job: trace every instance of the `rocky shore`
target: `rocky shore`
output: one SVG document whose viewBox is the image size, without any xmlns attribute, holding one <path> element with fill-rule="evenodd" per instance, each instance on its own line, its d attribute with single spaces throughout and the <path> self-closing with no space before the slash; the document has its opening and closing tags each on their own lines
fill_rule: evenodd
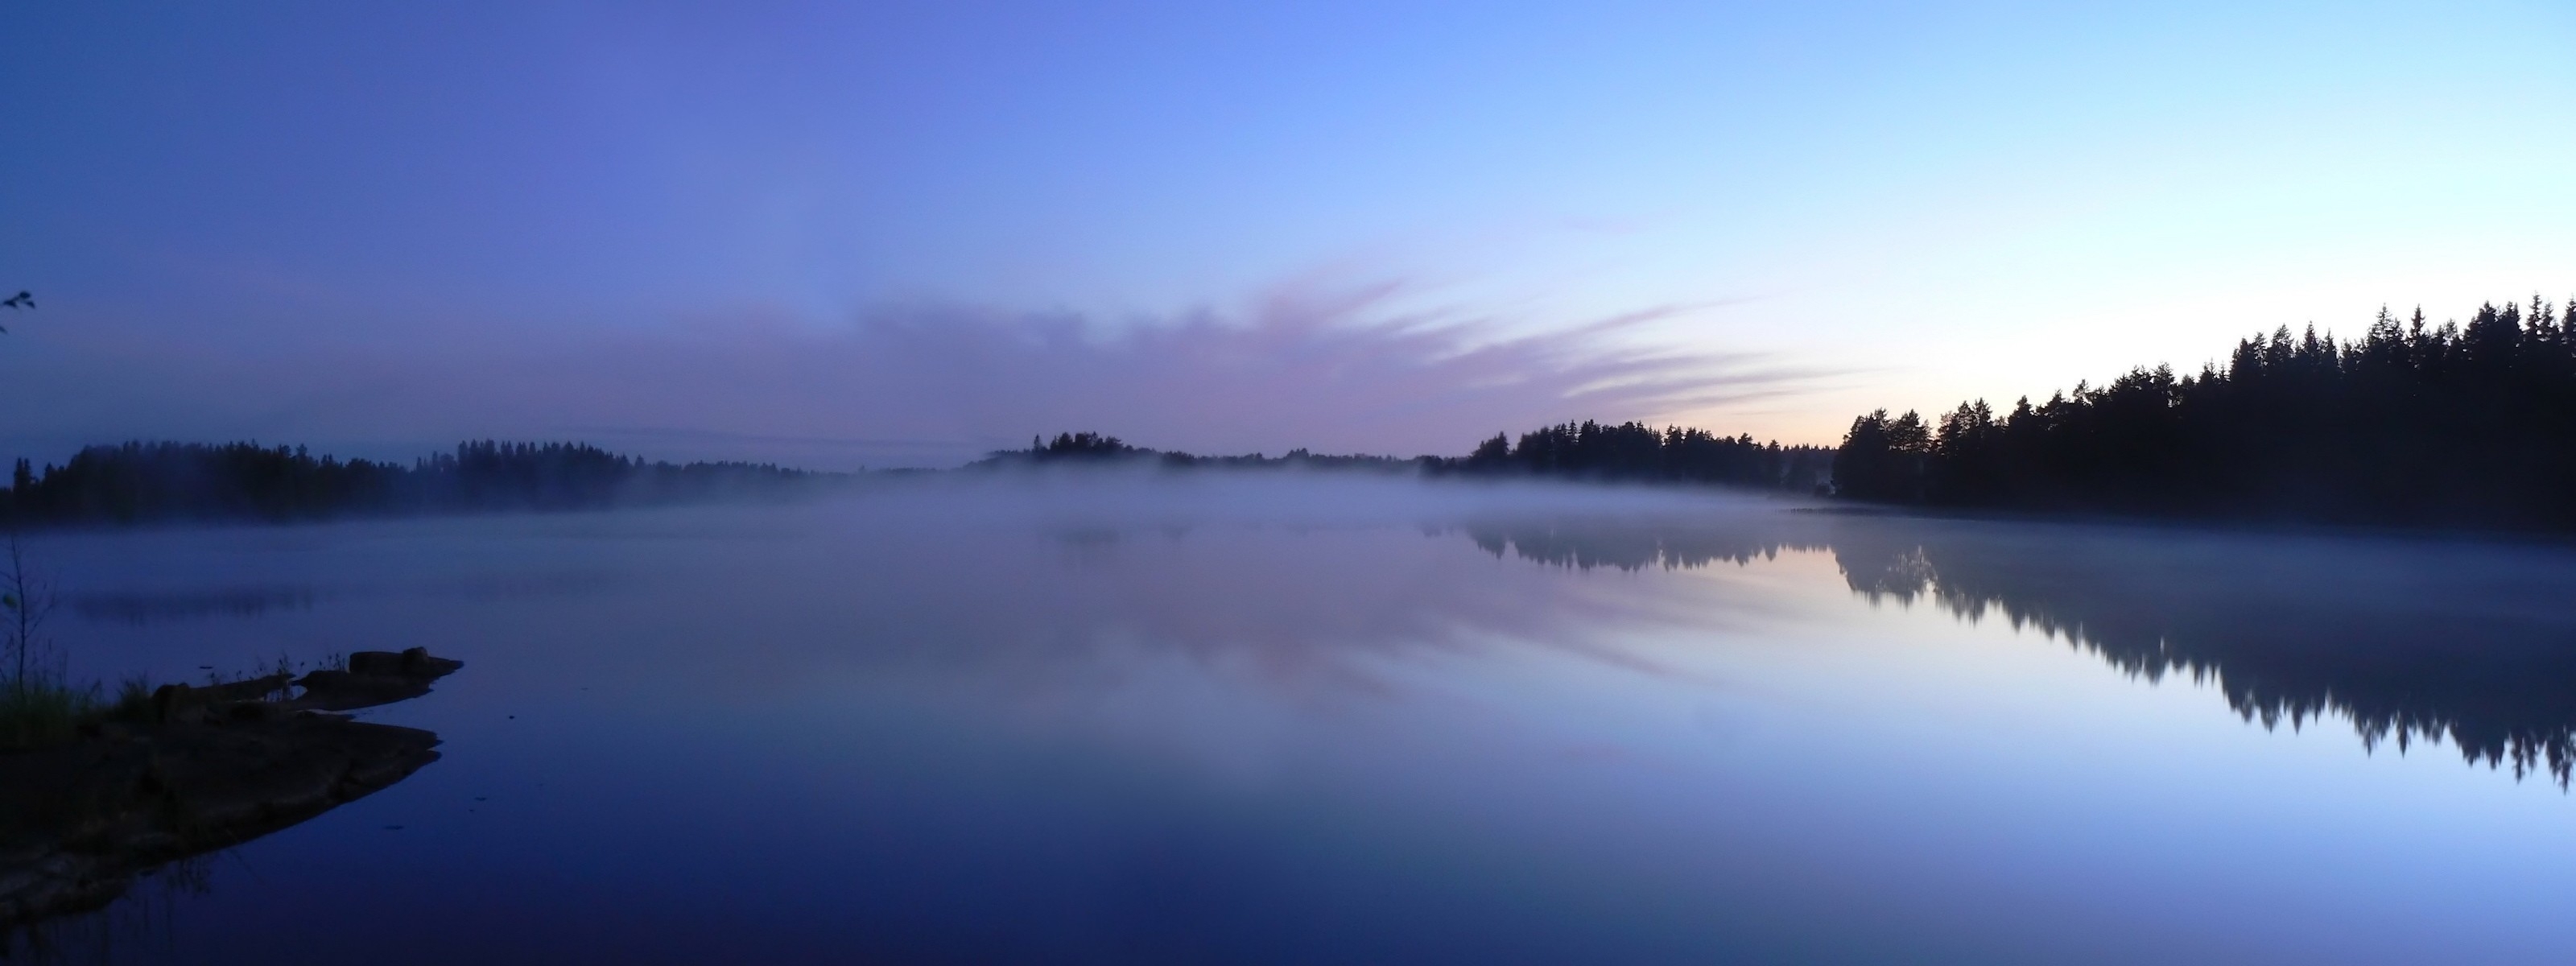
<svg viewBox="0 0 2576 966">
<path fill-rule="evenodd" d="M 304 821 L 400 781 L 438 758 L 438 736 L 423 730 L 353 720 L 340 712 L 400 701 L 427 693 L 431 683 L 462 665 L 415 650 L 350 654 L 346 669 L 317 670 L 300 678 L 278 675 L 213 686 L 166 685 L 154 693 L 152 722 L 101 722 L 77 741 L 36 749 L 0 752 L 0 936 L 43 920 L 103 908 L 131 887 L 138 877 L 164 864 L 231 847 Z"/>
</svg>

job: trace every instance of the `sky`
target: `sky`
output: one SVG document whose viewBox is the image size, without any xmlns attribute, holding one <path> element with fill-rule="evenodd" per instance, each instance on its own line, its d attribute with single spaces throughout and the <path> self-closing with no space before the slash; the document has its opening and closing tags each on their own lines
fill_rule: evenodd
<svg viewBox="0 0 2576 966">
<path fill-rule="evenodd" d="M 2189 370 L 2278 325 L 2359 331 L 2382 304 L 2463 318 L 2482 301 L 2576 295 L 2576 6 L 2563 3 L 1731 4 L 1078 3 L 590 4 L 0 5 L 0 288 L 35 292 L 38 309 L 0 317 L 0 449 L 55 460 L 83 444 L 128 438 L 241 439 L 405 458 L 467 438 L 584 439 L 659 458 L 771 459 L 824 468 L 947 465 L 1039 435 L 1084 428 L 1193 452 L 1465 453 L 1478 438 L 1566 419 L 1669 421 L 1796 443 L 1833 443 L 1856 413 L 2032 396 L 2161 361 Z"/>
</svg>

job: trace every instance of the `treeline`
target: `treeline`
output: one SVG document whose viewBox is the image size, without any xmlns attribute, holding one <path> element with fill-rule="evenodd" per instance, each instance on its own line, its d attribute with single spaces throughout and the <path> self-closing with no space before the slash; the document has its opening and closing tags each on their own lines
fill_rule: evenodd
<svg viewBox="0 0 2576 966">
<path fill-rule="evenodd" d="M 1516 444 L 1501 433 L 1482 442 L 1468 458 L 1448 462 L 1448 469 L 1477 473 L 1508 473 L 1607 480 L 1685 482 L 1810 491 L 1824 482 L 1834 451 L 1814 446 L 1783 446 L 1777 442 L 1758 443 L 1749 435 L 1729 437 L 1694 428 L 1668 427 L 1659 431 L 1637 421 L 1607 424 L 1589 421 L 1570 422 L 1521 434 Z"/>
<path fill-rule="evenodd" d="M 1138 464 L 1174 468 L 1286 468 L 1293 467 L 1395 471 L 1424 469 L 1442 462 L 1438 457 L 1401 458 L 1388 456 L 1314 454 L 1300 447 L 1276 458 L 1260 454 L 1206 456 L 1177 451 L 1162 451 L 1130 445 L 1117 437 L 1090 432 L 1059 433 L 1053 440 L 1033 437 L 1030 449 L 996 451 L 966 468 L 976 470 L 1049 465 Z"/>
<path fill-rule="evenodd" d="M 2286 329 L 2240 342 L 2225 364 L 2179 377 L 2168 367 L 2135 370 L 2104 386 L 2078 386 L 2035 407 L 2026 399 L 1997 414 L 1982 400 L 1964 404 L 1931 423 L 1912 411 L 1892 418 L 1883 410 L 1856 419 L 1832 459 L 1834 492 L 1861 499 L 1949 506 L 2253 518 L 2345 523 L 2576 529 L 2576 302 L 2557 309 L 2535 297 L 2529 305 L 2483 305 L 2468 323 L 2428 327 L 2420 309 L 2403 323 L 2384 309 L 2360 339 L 2345 342 L 2311 329 L 2296 338 Z"/>
<path fill-rule="evenodd" d="M 1431 475 L 1535 476 L 1616 481 L 1659 481 L 1790 489 L 1805 493 L 1824 485 L 1834 452 L 1822 447 L 1758 443 L 1749 436 L 1725 437 L 1700 429 L 1671 427 L 1659 431 L 1637 422 L 1610 424 L 1586 421 L 1546 427 L 1520 435 L 1517 444 L 1505 433 L 1485 440 L 1467 457 L 1327 455 L 1296 449 L 1276 458 L 1263 455 L 1207 456 L 1134 447 L 1117 437 L 1090 432 L 1061 433 L 1052 439 L 1033 438 L 1029 449 L 996 452 L 974 465 L 983 468 L 1056 464 L 1148 462 L 1171 468 L 1270 468 L 1293 467 L 1408 471 Z"/>
<path fill-rule="evenodd" d="M 0 513 L 15 524 L 40 525 L 240 520 L 285 521 L 360 516 L 527 510 L 564 510 L 689 501 L 745 492 L 774 492 L 815 475 L 765 464 L 649 462 L 576 443 L 469 442 L 410 464 L 313 456 L 303 447 L 158 442 L 86 447 L 63 464 L 36 469 L 25 459 L 18 460 L 8 490 L 0 495 Z"/>
</svg>

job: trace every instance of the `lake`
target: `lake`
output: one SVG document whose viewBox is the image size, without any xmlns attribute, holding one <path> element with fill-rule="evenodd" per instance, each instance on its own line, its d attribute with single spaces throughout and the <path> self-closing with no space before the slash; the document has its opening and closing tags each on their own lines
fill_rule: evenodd
<svg viewBox="0 0 2576 966">
<path fill-rule="evenodd" d="M 2563 962 L 2576 953 L 2576 801 L 2565 791 L 2576 731 L 2576 551 L 2551 545 L 1830 513 L 1812 502 L 1692 491 L 1423 482 L 1358 475 L 1103 474 L 891 481 L 833 499 L 766 505 L 43 536 L 29 546 L 65 594 L 51 629 L 78 677 L 182 680 L 416 645 L 466 663 L 427 696 L 360 715 L 438 732 L 444 758 L 391 787 L 268 837 L 154 877 L 114 908 L 21 936 L 20 956 L 68 961 L 229 963 L 810 962 L 1680 963 Z"/>
</svg>

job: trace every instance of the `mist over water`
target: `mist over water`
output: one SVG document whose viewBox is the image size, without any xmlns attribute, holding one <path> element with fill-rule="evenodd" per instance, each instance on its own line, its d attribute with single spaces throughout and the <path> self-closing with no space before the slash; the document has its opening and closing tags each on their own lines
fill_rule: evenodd
<svg viewBox="0 0 2576 966">
<path fill-rule="evenodd" d="M 198 962 L 364 961 L 1803 962 L 2554 962 L 2576 936 L 2557 906 L 2576 876 L 2576 802 L 2563 789 L 2576 721 L 2576 554 L 2563 547 L 1849 515 L 1796 500 L 1684 490 L 1440 481 L 1358 474 L 1075 472 L 891 479 L 805 503 L 46 536 L 34 544 L 72 601 L 57 633 L 77 676 L 182 678 L 340 652 L 424 646 L 467 667 L 384 718 L 437 731 L 446 757 L 396 786 L 234 851 L 192 892 L 52 927 L 66 958 Z"/>
</svg>

